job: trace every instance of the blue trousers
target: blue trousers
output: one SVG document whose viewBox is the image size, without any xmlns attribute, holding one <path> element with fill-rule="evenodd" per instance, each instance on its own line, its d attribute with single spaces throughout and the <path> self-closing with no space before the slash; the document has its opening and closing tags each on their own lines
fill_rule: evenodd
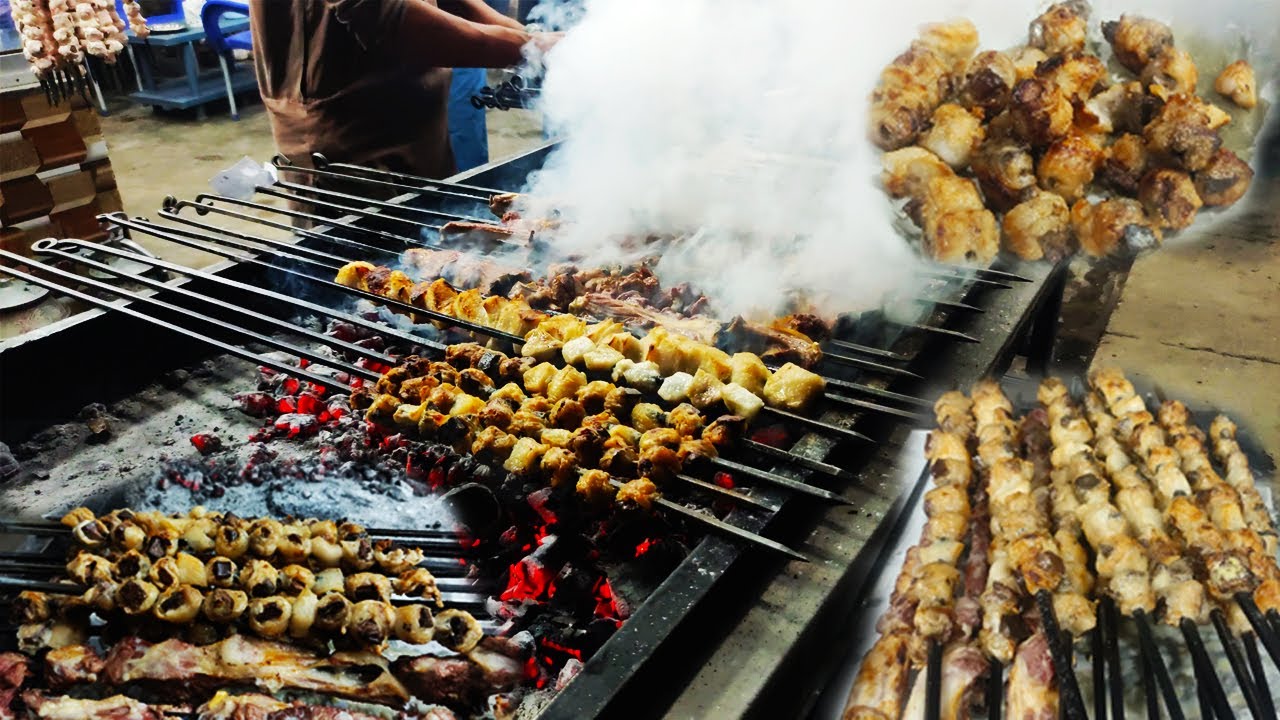
<svg viewBox="0 0 1280 720">
<path fill-rule="evenodd" d="M 486 82 L 486 70 L 481 68 L 454 68 L 453 72 L 448 107 L 448 126 L 451 145 L 459 172 L 487 163 L 489 159 L 485 113 L 484 109 L 477 109 L 471 105 L 471 97 L 479 92 Z"/>
</svg>

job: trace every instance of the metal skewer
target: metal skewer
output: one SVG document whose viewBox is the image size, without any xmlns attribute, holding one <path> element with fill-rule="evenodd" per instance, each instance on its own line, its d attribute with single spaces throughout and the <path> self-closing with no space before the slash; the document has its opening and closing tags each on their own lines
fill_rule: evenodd
<svg viewBox="0 0 1280 720">
<path fill-rule="evenodd" d="M 434 179 L 410 174 L 394 172 L 375 168 L 352 164 L 331 162 L 323 155 L 319 153 L 312 153 L 312 161 L 316 168 L 323 169 L 338 169 L 345 170 L 404 181 L 473 192 L 487 201 L 489 196 L 508 193 L 508 191 Z"/>
<path fill-rule="evenodd" d="M 1094 720 L 1106 720 L 1107 712 L 1106 673 L 1106 663 L 1103 646 L 1104 642 L 1104 626 L 1105 620 L 1099 610 L 1096 628 L 1090 633 L 1090 645 L 1092 680 L 1092 693 L 1094 701 Z"/>
<path fill-rule="evenodd" d="M 919 379 L 923 379 L 919 374 L 903 369 L 870 361 L 860 358 L 853 357 L 827 351 L 823 351 L 822 360 L 835 362 L 841 364 L 868 369 L 884 374 Z"/>
<path fill-rule="evenodd" d="M 1240 606 L 1273 662 L 1280 668 L 1280 641 L 1278 641 L 1274 630 L 1262 615 L 1252 597 L 1246 592 L 1239 592 L 1234 597 Z"/>
<path fill-rule="evenodd" d="M 731 473 L 737 473 L 803 494 L 837 504 L 851 504 L 849 500 L 835 493 L 808 484 L 804 482 L 765 471 L 720 457 L 704 458 L 706 462 Z"/>
<path fill-rule="evenodd" d="M 1049 644 L 1052 658 L 1062 695 L 1064 717 L 1070 720 L 1087 720 L 1087 714 L 1072 663 L 1070 645 L 1063 640 L 1063 634 L 1054 609 L 1052 595 L 1048 590 L 1042 589 L 1036 592 L 1035 597 Z"/>
<path fill-rule="evenodd" d="M 74 254 L 58 250 L 50 246 L 41 247 L 38 241 L 32 248 L 43 254 L 59 256 L 129 280 L 160 291 L 171 292 L 258 320 L 285 331 L 305 337 L 313 341 L 344 350 L 386 364 L 394 364 L 399 361 L 395 357 L 329 336 L 210 296 L 194 292 L 183 287 L 166 283 L 140 275 L 131 274 L 116 267 Z M 362 369 L 350 364 L 344 371 L 351 372 Z"/>
<path fill-rule="evenodd" d="M 48 265 L 40 264 L 40 269 L 45 272 L 123 298 L 160 308 L 178 315 L 207 324 L 222 330 L 241 334 L 261 344 L 299 356 L 319 365 L 341 370 L 355 376 L 374 381 L 380 378 L 382 374 L 359 366 L 338 362 L 327 356 L 299 346 L 231 324 L 219 318 L 212 317 L 160 300 L 155 297 L 130 292 L 112 285 Z M 349 390 L 350 385 L 330 379 L 323 386 Z M 7 257 L 12 260 L 21 257 L 0 250 L 0 257 Z M 296 373 L 296 368 L 286 372 Z"/>
<path fill-rule="evenodd" d="M 407 333 L 385 325 L 310 302 L 204 272 L 166 261 L 129 252 L 105 245 L 100 246 L 77 240 L 42 240 L 32 246 L 39 251 L 43 251 L 42 247 L 53 247 L 64 245 L 91 249 L 127 259 L 150 264 L 156 267 L 274 300 L 292 304 L 321 316 L 349 323 L 406 342 L 421 345 L 442 353 L 446 350 L 444 345 L 424 337 Z M 216 254 L 232 259 L 238 259 L 242 256 L 217 250 Z"/>
<path fill-rule="evenodd" d="M 932 269 L 927 267 L 918 269 L 916 273 L 923 276 L 940 278 L 965 282 L 969 282 L 999 289 L 1012 289 L 1013 286 L 994 280 L 984 278 L 974 275 L 966 274 L 943 270 Z"/>
<path fill-rule="evenodd" d="M 998 663 L 991 663 L 985 695 L 986 695 L 985 703 L 988 711 L 988 720 L 1000 720 L 1002 715 L 1004 692 L 1004 667 Z"/>
<path fill-rule="evenodd" d="M 1176 689 L 1173 684 L 1166 665 L 1157 648 L 1149 618 L 1144 609 L 1139 608 L 1133 611 L 1133 617 L 1137 625 L 1139 633 L 1139 640 L 1146 653 L 1157 684 L 1164 699 L 1165 708 L 1172 720 L 1185 720 L 1185 716 L 1180 705 Z"/>
<path fill-rule="evenodd" d="M 72 529 L 56 521 L 26 521 L 0 518 L 0 533 L 35 535 L 45 537 L 55 537 L 70 533 Z M 400 539 L 409 539 L 436 540 L 451 539 L 458 544 L 456 531 L 443 529 L 364 528 L 368 535 Z M 0 562 L 17 558 L 30 557 L 39 557 L 39 554 L 14 553 L 2 553 L 0 557 Z"/>
<path fill-rule="evenodd" d="M 0 273 L 4 273 L 107 310 L 116 311 L 211 345 L 225 352 L 321 386 L 341 391 L 349 391 L 349 386 L 334 379 L 286 364 L 237 346 L 212 339 L 202 333 L 169 323 L 126 306 L 118 305 L 7 266 L 0 266 Z M 0 250 L 0 256 L 15 262 L 30 263 L 27 258 Z M 48 269 L 47 265 L 40 269 Z"/>
<path fill-rule="evenodd" d="M 893 360 L 902 361 L 909 361 L 911 358 L 901 353 L 836 339 L 831 339 L 826 342 L 832 345 L 852 351 Z"/>
<path fill-rule="evenodd" d="M 1256 639 L 1252 632 L 1241 635 L 1241 640 L 1252 676 L 1255 680 L 1258 691 L 1259 698 L 1265 711 L 1265 717 L 1276 717 L 1276 711 L 1265 669 L 1258 651 Z"/>
<path fill-rule="evenodd" d="M 465 200 L 469 202 L 481 202 L 487 204 L 488 198 L 481 198 L 474 195 L 455 192 L 438 188 L 377 179 L 335 172 L 330 170 L 319 168 L 308 168 L 295 165 L 288 158 L 278 153 L 271 160 L 271 164 L 280 172 L 290 172 L 315 177 L 333 178 L 349 182 L 362 183 L 411 191 L 432 194 L 450 198 Z"/>
<path fill-rule="evenodd" d="M 1225 615 L 1221 608 L 1214 608 L 1209 615 L 1227 656 L 1233 672 L 1244 696 L 1251 713 L 1256 720 L 1264 720 L 1274 715 L 1267 715 L 1258 693 L 1258 689 L 1251 676 L 1248 664 L 1236 640 L 1231 634 Z"/>
<path fill-rule="evenodd" d="M 268 186 L 255 186 L 256 193 L 318 208 L 328 208 L 344 214 L 382 221 L 393 221 L 401 224 L 428 230 L 441 231 L 443 226 L 430 224 L 389 214 L 377 212 L 371 212 L 367 209 L 349 206 L 318 199 L 293 194 Z"/>
<path fill-rule="evenodd" d="M 341 217 L 316 215 L 298 210 L 208 193 L 201 193 L 196 195 L 193 201 L 179 200 L 179 207 L 190 207 L 200 214 L 204 214 L 218 202 L 250 209 L 260 212 L 269 212 L 296 219 L 309 221 L 319 225 L 326 225 L 377 237 L 404 244 L 420 244 L 425 247 L 438 248 L 410 237 L 343 221 Z M 415 221 L 402 220 L 404 223 L 423 229 L 440 230 L 441 226 L 423 224 Z M 255 216 L 244 216 L 250 218 Z"/>
<path fill-rule="evenodd" d="M 1106 595 L 1101 602 L 1101 612 L 1106 624 L 1106 631 L 1103 638 L 1104 652 L 1106 656 L 1106 662 L 1110 669 L 1108 693 L 1110 700 L 1111 720 L 1125 720 L 1125 710 L 1123 693 L 1124 681 L 1120 664 L 1118 644 L 1119 628 L 1119 615 L 1113 599 Z M 1149 688 L 1154 686 L 1147 684 Z"/>
<path fill-rule="evenodd" d="M 849 397 L 828 394 L 824 397 L 829 401 L 860 408 L 867 409 L 904 418 L 916 422 L 928 422 L 933 419 L 926 414 L 893 408 Z"/>
<path fill-rule="evenodd" d="M 1193 667 L 1197 682 L 1197 691 L 1201 694 L 1202 716 L 1208 718 L 1215 714 L 1220 720 L 1234 720 L 1234 714 L 1229 705 L 1224 691 L 1195 625 L 1189 618 L 1183 618 L 1178 625 L 1190 650 L 1193 661 Z"/>
<path fill-rule="evenodd" d="M 942 646 L 935 637 L 929 640 L 925 673 L 925 697 L 924 716 L 925 720 L 939 720 L 941 713 L 942 657 Z"/>
<path fill-rule="evenodd" d="M 230 254 L 232 258 L 240 261 L 262 265 L 271 269 L 295 275 L 322 286 L 392 307 L 403 312 L 418 314 L 467 331 L 518 344 L 523 343 L 524 338 L 446 314 L 412 305 L 356 288 L 352 288 L 326 279 L 268 263 L 255 257 Z M 195 237 L 207 242 L 225 245 L 252 252 L 270 252 L 244 246 L 235 241 L 200 234 L 178 228 L 157 225 L 147 221 L 123 219 L 111 214 L 104 217 L 113 224 L 133 229 L 164 239 L 171 239 L 182 244 L 188 244 L 172 238 L 176 233 Z M 207 226 L 183 217 L 180 222 L 221 232 L 216 226 Z M 291 258 L 305 263 L 327 267 L 326 263 L 291 256 Z M 278 241 L 254 238 L 254 242 L 294 247 Z M 165 215 L 176 219 L 177 215 Z M 286 250 L 285 255 L 292 251 Z"/>
<path fill-rule="evenodd" d="M 773 513 L 778 509 L 777 505 L 750 496 L 730 488 L 726 488 L 719 485 L 684 474 L 676 474 L 676 479 L 687 484 L 729 499 L 735 502 L 760 508 Z"/>
<path fill-rule="evenodd" d="M 445 218 L 449 220 L 469 222 L 501 228 L 501 224 L 488 219 L 478 218 L 471 216 L 416 207 L 368 198 L 320 188 L 281 181 L 273 183 L 275 187 L 287 189 L 295 193 L 311 194 L 324 198 L 329 198 L 343 201 L 360 203 L 366 206 L 395 211 L 415 213 L 427 216 Z"/>
<path fill-rule="evenodd" d="M 832 378 L 825 378 L 826 384 L 830 387 L 851 390 L 883 398 L 928 408 L 932 408 L 933 402 L 925 399 L 899 393 L 868 385 Z"/>
<path fill-rule="evenodd" d="M 300 237 L 305 237 L 332 244 L 358 248 L 367 253 L 373 253 L 390 257 L 398 261 L 405 248 L 393 249 L 369 244 L 334 235 L 325 234 L 256 216 L 237 212 L 212 205 L 199 205 L 190 201 L 181 201 L 172 196 L 167 196 L 163 202 L 164 216 L 174 218 L 183 207 L 191 207 L 200 215 L 211 213 L 284 231 Z M 421 247 L 427 247 L 424 243 L 405 240 L 398 241 L 403 245 L 410 244 Z"/>
<path fill-rule="evenodd" d="M 800 467 L 832 477 L 848 481 L 856 480 L 856 476 L 846 470 L 824 462 L 819 461 L 779 448 L 747 438 L 741 438 L 736 442 L 741 443 L 744 447 L 763 455 L 795 464 Z"/>
<path fill-rule="evenodd" d="M 654 503 L 663 509 L 707 525 L 717 531 L 743 540 L 751 544 L 786 556 L 794 560 L 809 562 L 808 558 L 802 554 L 782 544 L 755 534 L 731 524 L 713 517 L 708 516 L 659 496 Z M 619 481 L 611 478 L 609 483 L 616 488 L 621 488 L 623 484 Z"/>
<path fill-rule="evenodd" d="M 851 429 L 835 425 L 777 408 L 765 406 L 761 411 L 804 425 L 841 435 L 846 438 L 875 443 L 873 439 L 861 433 Z"/>
<path fill-rule="evenodd" d="M 977 344 L 981 342 L 977 338 L 961 332 L 929 325 L 916 323 L 903 324 L 903 327 L 916 330 L 970 343 Z"/>
</svg>

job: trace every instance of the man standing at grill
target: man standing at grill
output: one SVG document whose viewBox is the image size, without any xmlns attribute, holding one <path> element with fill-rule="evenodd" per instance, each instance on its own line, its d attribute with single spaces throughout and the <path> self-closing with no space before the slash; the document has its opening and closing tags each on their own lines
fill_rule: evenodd
<svg viewBox="0 0 1280 720">
<path fill-rule="evenodd" d="M 258 86 L 270 117 L 277 148 L 297 164 L 310 166 L 310 153 L 319 152 L 335 162 L 349 162 L 441 179 L 456 172 L 446 120 L 451 67 L 506 67 L 522 61 L 522 47 L 531 42 L 544 51 L 556 42 L 557 36 L 527 33 L 519 23 L 491 9 L 481 0 L 389 0 L 249 0 Z"/>
</svg>

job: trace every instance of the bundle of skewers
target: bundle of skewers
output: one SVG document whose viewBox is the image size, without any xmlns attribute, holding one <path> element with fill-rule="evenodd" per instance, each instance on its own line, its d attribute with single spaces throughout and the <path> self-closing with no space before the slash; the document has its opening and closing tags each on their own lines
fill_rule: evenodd
<svg viewBox="0 0 1280 720">
<path fill-rule="evenodd" d="M 96 57 L 108 64 L 114 64 L 128 43 L 125 33 L 126 25 L 120 17 L 112 0 L 9 0 L 15 28 L 23 38 L 23 53 L 41 84 L 51 104 L 57 104 L 77 91 L 86 98 L 88 82 L 86 56 Z M 148 31 L 138 3 L 132 0 L 124 4 L 131 28 L 138 37 L 147 37 Z"/>
<path fill-rule="evenodd" d="M 175 682 L 185 683 L 174 695 L 196 702 L 218 688 L 248 684 L 269 691 L 294 688 L 399 708 L 411 697 L 453 705 L 469 705 L 483 696 L 511 689 L 524 680 L 529 649 L 519 642 L 489 636 L 470 612 L 445 606 L 437 579 L 423 564 L 424 551 L 374 537 L 358 524 L 329 521 L 239 517 L 196 509 L 182 516 L 120 510 L 98 516 L 81 507 L 62 517 L 61 528 L 35 528 L 48 535 L 62 534 L 72 548 L 65 567 L 47 566 L 46 581 L 5 577 L 5 587 L 23 588 L 10 603 L 20 655 L 1 656 L 0 661 L 24 668 L 15 686 L 32 710 L 75 702 L 47 695 L 87 684 L 97 688 L 154 687 L 169 691 Z M 452 654 L 403 655 L 390 664 L 382 655 L 393 640 L 408 647 L 437 643 Z M 21 681 L 34 664 L 44 670 L 28 684 Z M 111 699 L 127 706 L 135 700 Z"/>
<path fill-rule="evenodd" d="M 419 645 L 435 640 L 457 652 L 470 651 L 483 636 L 479 623 L 466 611 L 444 609 L 436 578 L 423 566 L 423 550 L 401 546 L 388 539 L 375 541 L 357 524 L 317 520 L 281 522 L 272 518 L 247 519 L 196 509 L 184 517 L 120 510 L 98 517 L 81 507 L 62 518 L 75 548 L 61 575 L 70 580 L 29 584 L 14 603 L 20 645 L 33 654 L 54 648 L 47 644 L 88 630 L 82 621 L 90 614 L 131 625 L 159 620 L 174 632 L 208 638 L 244 631 L 268 639 L 287 638 L 378 651 L 392 638 Z"/>
<path fill-rule="evenodd" d="M 1051 378 L 1039 385 L 1038 405 L 1017 421 L 1012 404 L 994 381 L 979 382 L 969 396 L 948 392 L 935 405 L 937 425 L 925 445 L 932 488 L 923 496 L 927 520 L 920 542 L 909 550 L 879 629 L 880 637 L 864 658 L 845 709 L 845 720 L 892 720 L 899 717 L 964 718 L 984 700 L 989 714 L 1012 718 L 1087 717 L 1086 696 L 1076 670 L 1076 650 L 1086 648 L 1092 669 L 1093 717 L 1124 717 L 1126 684 L 1117 641 L 1121 617 L 1137 626 L 1141 675 L 1150 718 L 1158 717 L 1161 701 L 1170 717 L 1185 718 L 1181 695 L 1158 648 L 1154 624 L 1176 627 L 1191 658 L 1202 717 L 1239 718 L 1199 631 L 1212 623 L 1251 714 L 1258 719 L 1274 717 L 1274 700 L 1258 650 L 1259 641 L 1278 668 L 1275 528 L 1229 420 L 1220 415 L 1210 424 L 1214 453 L 1182 402 L 1165 400 L 1154 417 L 1122 372 L 1107 368 L 1091 373 L 1083 409 L 1061 381 Z M 914 670 L 916 687 L 907 691 Z"/>
</svg>

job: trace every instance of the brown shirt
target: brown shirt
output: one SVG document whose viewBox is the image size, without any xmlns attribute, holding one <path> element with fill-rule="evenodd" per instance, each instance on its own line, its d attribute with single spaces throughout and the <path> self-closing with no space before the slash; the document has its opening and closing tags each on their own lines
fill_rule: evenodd
<svg viewBox="0 0 1280 720">
<path fill-rule="evenodd" d="M 451 71 L 445 68 L 432 69 L 424 74 L 404 71 L 384 48 L 396 37 L 407 2 L 435 2 L 435 0 L 249 0 L 255 62 L 260 93 L 268 110 L 278 149 L 296 163 L 310 165 L 310 152 L 320 152 L 333 162 L 348 162 L 439 178 L 455 173 L 455 164 L 448 138 L 447 107 Z"/>
</svg>

